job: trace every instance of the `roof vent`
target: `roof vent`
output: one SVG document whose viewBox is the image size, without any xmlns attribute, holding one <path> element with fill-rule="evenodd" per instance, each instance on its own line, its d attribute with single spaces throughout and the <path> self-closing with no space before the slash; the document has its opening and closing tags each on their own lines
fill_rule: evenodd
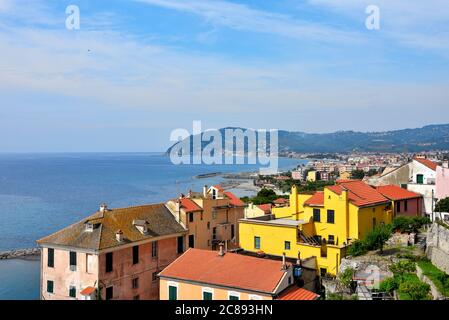
<svg viewBox="0 0 449 320">
<path fill-rule="evenodd" d="M 119 242 L 123 242 L 124 238 L 122 230 L 118 230 L 116 233 L 116 240 Z"/>
<path fill-rule="evenodd" d="M 143 220 L 133 220 L 133 225 L 143 234 L 147 234 L 148 232 L 148 225 L 147 221 Z"/>
</svg>

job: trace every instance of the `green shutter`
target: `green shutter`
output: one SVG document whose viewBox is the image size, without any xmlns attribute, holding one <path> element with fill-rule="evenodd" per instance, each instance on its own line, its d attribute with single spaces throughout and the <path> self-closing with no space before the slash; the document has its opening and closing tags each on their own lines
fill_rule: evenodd
<svg viewBox="0 0 449 320">
<path fill-rule="evenodd" d="M 232 295 L 230 295 L 229 298 L 229 300 L 239 300 L 239 297 Z"/>
<path fill-rule="evenodd" d="M 169 286 L 169 300 L 177 300 L 177 287 L 173 286 Z"/>
<path fill-rule="evenodd" d="M 203 292 L 203 300 L 212 300 L 212 293 L 210 292 Z"/>
<path fill-rule="evenodd" d="M 49 293 L 53 293 L 54 283 L 53 281 L 47 281 L 47 292 Z"/>
</svg>

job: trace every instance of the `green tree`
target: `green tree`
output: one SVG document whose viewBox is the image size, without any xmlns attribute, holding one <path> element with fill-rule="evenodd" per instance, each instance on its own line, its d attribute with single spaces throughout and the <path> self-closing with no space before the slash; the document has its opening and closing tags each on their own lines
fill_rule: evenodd
<svg viewBox="0 0 449 320">
<path fill-rule="evenodd" d="M 449 196 L 438 201 L 435 206 L 435 211 L 438 212 L 449 212 Z"/>
<path fill-rule="evenodd" d="M 352 256 L 359 256 L 364 254 L 368 251 L 367 250 L 363 241 L 361 240 L 355 240 L 351 245 L 348 250 L 348 254 Z"/>
<path fill-rule="evenodd" d="M 366 173 L 362 170 L 353 170 L 351 173 L 351 179 L 363 180 L 362 179 L 364 178 L 365 174 Z"/>
<path fill-rule="evenodd" d="M 381 225 L 376 226 L 373 230 L 369 232 L 364 240 L 365 247 L 369 250 L 373 250 L 380 249 L 380 252 L 383 253 L 383 247 L 385 243 L 390 237 L 392 233 L 392 230 L 391 225 L 379 224 Z"/>
<path fill-rule="evenodd" d="M 399 286 L 399 291 L 406 294 L 407 295 L 413 300 L 423 300 L 428 299 L 428 295 L 430 290 L 430 286 L 427 284 L 420 281 L 403 281 Z"/>
</svg>

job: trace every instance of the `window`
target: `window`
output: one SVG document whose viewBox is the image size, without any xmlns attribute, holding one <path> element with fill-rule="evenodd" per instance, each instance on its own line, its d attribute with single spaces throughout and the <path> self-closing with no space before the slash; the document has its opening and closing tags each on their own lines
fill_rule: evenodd
<svg viewBox="0 0 449 320">
<path fill-rule="evenodd" d="M 69 297 L 76 298 L 76 287 L 74 286 L 70 286 L 69 289 Z"/>
<path fill-rule="evenodd" d="M 140 295 L 137 295 L 133 297 L 133 300 L 140 300 Z"/>
<path fill-rule="evenodd" d="M 203 300 L 213 300 L 213 291 L 210 289 L 207 288 L 203 289 Z"/>
<path fill-rule="evenodd" d="M 237 292 L 229 292 L 228 295 L 229 300 L 240 300 L 240 294 Z"/>
<path fill-rule="evenodd" d="M 194 218 L 193 213 L 194 212 L 189 213 L 189 222 L 194 222 Z"/>
<path fill-rule="evenodd" d="M 139 263 L 139 246 L 133 246 L 132 251 L 133 263 L 134 265 Z"/>
<path fill-rule="evenodd" d="M 249 295 L 249 300 L 262 300 L 262 297 L 258 295 Z"/>
<path fill-rule="evenodd" d="M 93 255 L 91 254 L 86 254 L 86 272 L 90 274 L 94 272 L 94 266 Z"/>
<path fill-rule="evenodd" d="M 153 272 L 152 275 L 152 280 L 153 282 L 157 281 L 157 278 L 158 272 Z"/>
<path fill-rule="evenodd" d="M 284 245 L 285 250 L 290 250 L 291 245 L 290 242 L 291 241 L 286 241 L 285 240 Z"/>
<path fill-rule="evenodd" d="M 111 287 L 107 287 L 106 290 L 106 300 L 110 300 L 113 299 L 113 286 L 109 286 Z"/>
<path fill-rule="evenodd" d="M 290 277 L 288 277 L 288 283 L 290 286 L 292 282 L 292 278 Z"/>
<path fill-rule="evenodd" d="M 153 242 L 152 243 L 152 257 L 155 258 L 158 256 L 158 243 L 159 242 L 155 241 Z"/>
<path fill-rule="evenodd" d="M 423 184 L 424 182 L 424 178 L 423 174 L 417 174 L 416 178 L 417 180 L 417 184 Z"/>
<path fill-rule="evenodd" d="M 334 220 L 335 216 L 334 218 L 335 213 L 334 210 L 327 210 L 327 223 L 334 223 Z"/>
<path fill-rule="evenodd" d="M 313 218 L 314 222 L 320 222 L 320 209 L 313 209 Z"/>
<path fill-rule="evenodd" d="M 49 267 L 53 268 L 54 266 L 54 249 L 52 248 L 48 248 L 47 255 L 48 255 L 47 258 L 47 263 L 48 267 Z"/>
<path fill-rule="evenodd" d="M 106 254 L 106 273 L 114 271 L 113 270 L 113 253 L 111 252 L 107 253 Z"/>
<path fill-rule="evenodd" d="M 235 235 L 235 228 L 234 224 L 231 224 L 231 239 L 234 239 Z"/>
<path fill-rule="evenodd" d="M 215 226 L 213 229 L 212 235 L 212 239 L 215 240 L 216 240 L 216 235 L 217 229 Z"/>
<path fill-rule="evenodd" d="M 320 268 L 320 275 L 321 277 L 325 277 L 327 273 L 327 269 L 325 268 Z"/>
<path fill-rule="evenodd" d="M 194 248 L 194 235 L 189 235 L 188 240 L 189 244 L 189 248 Z"/>
<path fill-rule="evenodd" d="M 404 202 L 404 211 L 407 212 L 408 208 L 408 203 L 406 199 Z"/>
<path fill-rule="evenodd" d="M 397 203 L 397 212 L 401 212 L 401 203 L 399 200 Z"/>
<path fill-rule="evenodd" d="M 177 239 L 177 253 L 180 254 L 184 252 L 184 238 L 183 236 L 179 236 Z"/>
<path fill-rule="evenodd" d="M 169 300 L 177 300 L 177 287 L 172 285 L 169 285 L 168 292 L 169 290 Z"/>
<path fill-rule="evenodd" d="M 132 287 L 133 289 L 137 289 L 139 286 L 139 278 L 135 278 L 133 279 L 132 280 Z"/>
<path fill-rule="evenodd" d="M 260 237 L 256 236 L 254 238 L 254 248 L 256 249 L 260 249 L 260 244 L 261 240 Z"/>
<path fill-rule="evenodd" d="M 328 235 L 328 244 L 333 245 L 335 244 L 334 235 Z"/>
<path fill-rule="evenodd" d="M 69 255 L 70 265 L 70 270 L 75 271 L 76 269 L 77 261 L 77 257 L 76 252 L 70 251 Z"/>
<path fill-rule="evenodd" d="M 49 280 L 47 282 L 47 293 L 54 293 L 54 282 Z"/>
<path fill-rule="evenodd" d="M 210 230 L 210 222 L 207 222 L 207 229 Z"/>
</svg>

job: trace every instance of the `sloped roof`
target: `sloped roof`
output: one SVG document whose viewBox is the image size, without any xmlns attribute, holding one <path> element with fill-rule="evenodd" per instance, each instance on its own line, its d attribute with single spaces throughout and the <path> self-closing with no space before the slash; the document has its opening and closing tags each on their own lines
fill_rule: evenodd
<svg viewBox="0 0 449 320">
<path fill-rule="evenodd" d="M 385 197 L 378 191 L 364 182 L 359 180 L 338 180 L 337 185 L 325 187 L 333 192 L 340 195 L 344 190 L 348 190 L 348 197 L 350 202 L 359 207 L 363 206 L 367 206 L 389 202 L 389 200 Z"/>
<path fill-rule="evenodd" d="M 202 211 L 203 209 L 196 203 L 192 200 L 188 198 L 182 198 L 180 199 L 179 199 L 181 206 L 186 212 Z"/>
<path fill-rule="evenodd" d="M 315 194 L 304 202 L 304 205 L 315 206 L 323 206 L 324 204 L 324 192 L 320 191 L 316 191 Z"/>
<path fill-rule="evenodd" d="M 273 201 L 273 203 L 278 204 L 286 204 L 287 202 L 288 201 L 284 198 L 280 197 Z"/>
<path fill-rule="evenodd" d="M 437 164 L 434 162 L 428 159 L 422 158 L 414 158 L 413 160 L 417 161 L 418 162 L 435 171 L 437 167 Z"/>
<path fill-rule="evenodd" d="M 161 272 L 159 276 L 163 277 L 214 285 L 267 293 L 273 293 L 285 274 L 281 267 L 281 262 L 267 259 L 259 258 L 227 252 L 224 256 L 219 256 L 218 252 L 214 251 L 190 248 L 182 255 Z"/>
<path fill-rule="evenodd" d="M 394 200 L 402 200 L 407 199 L 418 198 L 423 197 L 423 195 L 404 189 L 396 185 L 387 185 L 383 186 L 379 186 L 375 188 L 383 195 L 389 199 Z"/>
<path fill-rule="evenodd" d="M 298 286 L 293 285 L 281 293 L 278 298 L 280 300 L 317 300 L 319 297 L 319 295 L 306 289 L 297 287 Z"/>
<path fill-rule="evenodd" d="M 260 204 L 262 205 L 257 205 L 258 208 L 264 211 L 265 214 L 270 214 L 271 212 L 272 207 L 271 204 Z"/>
<path fill-rule="evenodd" d="M 223 193 L 228 199 L 229 197 L 230 203 L 231 205 L 239 207 L 241 206 L 245 206 L 245 203 L 231 192 L 227 191 Z"/>
<path fill-rule="evenodd" d="M 104 212 L 97 212 L 81 221 L 56 232 L 37 241 L 39 245 L 47 244 L 93 250 L 100 250 L 119 246 L 125 244 L 168 235 L 182 233 L 186 231 L 176 220 L 164 204 L 153 204 L 147 205 L 108 210 Z M 143 235 L 133 224 L 133 220 L 140 220 L 145 221 L 149 231 Z M 119 243 L 116 239 L 116 233 L 119 229 L 123 232 L 124 241 Z M 95 228 L 91 231 L 86 231 L 86 223 L 92 223 Z"/>
</svg>

